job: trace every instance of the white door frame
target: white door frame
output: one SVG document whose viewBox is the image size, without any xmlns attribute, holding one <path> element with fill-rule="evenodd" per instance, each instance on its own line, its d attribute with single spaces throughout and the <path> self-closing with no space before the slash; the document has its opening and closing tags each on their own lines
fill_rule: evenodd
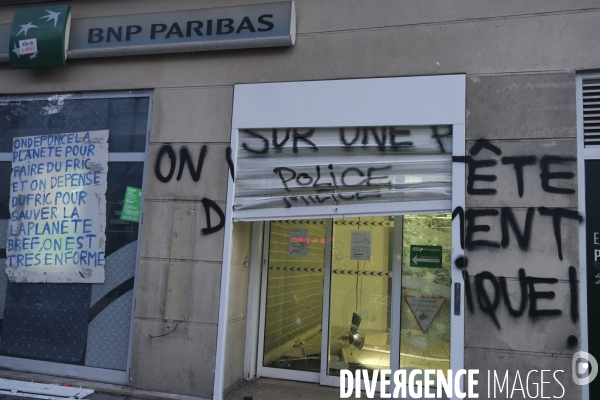
<svg viewBox="0 0 600 400">
<path fill-rule="evenodd" d="M 453 157 L 465 157 L 465 127 L 466 79 L 465 75 L 434 76 L 273 83 L 235 85 L 232 122 L 231 155 L 232 167 L 236 167 L 238 140 L 239 129 L 269 129 L 287 127 L 315 127 L 421 125 L 453 125 Z M 230 175 L 228 182 L 227 206 L 225 212 L 224 242 L 214 388 L 214 399 L 221 399 L 223 395 L 226 351 L 233 221 L 259 221 L 269 219 L 284 219 L 322 217 L 327 213 L 331 217 L 340 217 L 346 215 L 395 215 L 453 210 L 465 207 L 465 162 L 453 162 L 452 201 L 423 202 L 409 204 L 383 203 L 376 213 L 366 213 L 355 205 L 321 206 L 308 209 L 270 209 L 268 213 L 251 210 L 233 212 L 235 181 Z M 461 270 L 452 267 L 451 316 L 451 355 L 450 368 L 455 371 L 464 367 L 464 283 Z M 464 255 L 460 234 L 460 218 L 455 218 L 452 225 L 452 261 Z M 453 289 L 458 284 L 458 291 Z"/>
</svg>

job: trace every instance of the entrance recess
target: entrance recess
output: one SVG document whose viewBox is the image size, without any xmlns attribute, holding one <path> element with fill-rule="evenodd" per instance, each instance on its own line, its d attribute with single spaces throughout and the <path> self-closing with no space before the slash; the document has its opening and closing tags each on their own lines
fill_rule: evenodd
<svg viewBox="0 0 600 400">
<path fill-rule="evenodd" d="M 352 217 L 329 219 L 271 221 L 265 230 L 262 281 L 262 301 L 258 376 L 318 382 L 338 386 L 341 369 L 392 370 L 435 369 L 448 370 L 450 363 L 451 231 L 451 215 L 442 213 L 398 216 Z"/>
<path fill-rule="evenodd" d="M 246 376 L 265 376 L 339 386 L 341 370 L 462 369 L 464 348 L 463 281 L 460 269 L 453 267 L 455 259 L 463 256 L 460 222 L 464 202 L 465 112 L 465 76 L 447 76 L 371 79 L 244 85 L 235 88 L 230 166 L 225 231 L 215 393 L 222 389 L 230 273 L 231 235 L 234 221 L 265 222 L 254 229 L 250 292 L 261 294 L 249 299 L 249 309 L 261 310 L 247 322 L 247 357 Z"/>
</svg>

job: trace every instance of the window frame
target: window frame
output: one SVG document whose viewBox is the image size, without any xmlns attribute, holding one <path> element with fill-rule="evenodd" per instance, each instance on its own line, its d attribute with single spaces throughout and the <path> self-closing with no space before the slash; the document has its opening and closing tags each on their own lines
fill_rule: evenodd
<svg viewBox="0 0 600 400">
<path fill-rule="evenodd" d="M 584 122 L 583 99 L 583 79 L 600 79 L 600 72 L 593 73 L 580 73 L 576 75 L 576 96 L 577 140 L 577 166 L 578 188 L 578 210 L 583 219 L 582 223 L 579 224 L 579 291 L 581 351 L 588 352 L 589 348 L 588 321 L 587 270 L 587 246 L 586 239 L 587 233 L 585 167 L 586 160 L 600 160 L 600 146 L 595 146 L 585 147 L 584 142 Z M 581 386 L 583 400 L 590 400 L 589 384 Z"/>
<path fill-rule="evenodd" d="M 131 366 L 134 335 L 135 306 L 138 283 L 136 278 L 139 274 L 140 258 L 140 252 L 143 235 L 142 225 L 143 221 L 144 201 L 141 202 L 141 217 L 136 248 L 136 257 L 134 273 L 133 300 L 131 306 L 131 315 L 130 319 L 126 371 L 86 366 L 67 364 L 31 359 L 0 356 L 0 367 L 8 369 L 37 373 L 50 374 L 58 369 L 61 375 L 79 379 L 117 384 L 129 385 L 129 373 Z M 149 143 L 152 118 L 152 111 L 154 94 L 152 90 L 136 90 L 134 91 L 100 92 L 78 93 L 56 93 L 10 96 L 0 96 L 0 101 L 26 101 L 47 100 L 49 96 L 66 96 L 69 100 L 92 99 L 103 99 L 147 97 L 149 101 L 146 128 L 146 138 L 143 152 L 111 152 L 109 147 L 108 163 L 115 162 L 143 162 L 142 199 L 145 199 L 147 180 L 146 166 L 148 159 Z M 0 162 L 12 162 L 11 152 L 0 152 Z"/>
</svg>

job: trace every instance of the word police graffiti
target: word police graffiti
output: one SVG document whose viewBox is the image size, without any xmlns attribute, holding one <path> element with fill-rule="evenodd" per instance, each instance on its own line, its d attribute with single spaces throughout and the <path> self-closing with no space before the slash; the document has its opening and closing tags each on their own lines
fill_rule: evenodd
<svg viewBox="0 0 600 400">
<path fill-rule="evenodd" d="M 439 199 L 449 194 L 451 156 L 428 159 L 422 170 L 416 171 L 408 165 L 416 160 L 415 155 L 419 153 L 430 155 L 450 153 L 452 133 L 450 128 L 424 127 L 372 126 L 368 127 L 257 129 L 244 129 L 240 131 L 240 149 L 246 168 L 253 171 L 254 176 L 244 175 L 250 179 L 262 179 L 265 191 L 274 190 L 269 195 L 271 203 L 283 202 L 283 207 L 355 203 L 368 199 L 378 198 L 382 202 L 384 197 L 391 201 L 401 198 L 412 186 L 423 192 L 435 186 Z M 268 161 L 276 180 L 258 160 L 263 157 Z M 244 186 L 242 191 L 246 189 L 249 197 L 254 196 L 249 186 Z M 438 189 L 448 183 L 448 190 Z M 400 159 L 391 155 L 401 155 L 407 157 Z"/>
<path fill-rule="evenodd" d="M 515 318 L 522 317 L 526 312 L 532 322 L 561 315 L 564 311 L 548 307 L 548 303 L 540 304 L 539 300 L 552 300 L 556 296 L 554 291 L 540 290 L 539 285 L 554 285 L 561 279 L 568 280 L 570 291 L 570 316 L 573 323 L 579 321 L 577 269 L 572 266 L 565 272 L 565 276 L 553 277 L 529 277 L 523 267 L 518 270 L 519 297 L 511 299 L 507 287 L 507 279 L 487 271 L 476 274 L 472 283 L 467 269 L 468 261 L 464 256 L 456 260 L 455 266 L 463 270 L 465 281 L 465 293 L 467 308 L 471 313 L 475 312 L 475 299 L 481 311 L 488 315 L 497 328 L 502 329 L 496 313 L 501 304 L 505 306 L 511 316 Z M 523 221 L 518 221 L 512 208 L 506 207 L 499 209 L 469 209 L 465 211 L 459 207 L 453 211 L 453 218 L 459 217 L 461 229 L 461 247 L 470 251 L 476 251 L 480 249 L 503 249 L 509 246 L 512 233 L 521 251 L 525 252 L 529 251 L 532 234 L 532 227 L 536 218 L 550 218 L 552 221 L 557 259 L 563 261 L 562 234 L 562 225 L 567 221 L 580 222 L 584 220 L 577 211 L 565 208 L 528 207 Z M 565 185 L 569 181 L 573 181 L 575 176 L 571 169 L 575 168 L 575 158 L 547 154 L 541 156 L 533 154 L 499 158 L 503 166 L 513 166 L 518 195 L 522 198 L 525 190 L 524 168 L 539 168 L 539 186 L 543 192 L 553 194 L 574 195 L 576 190 Z M 467 193 L 472 196 L 492 196 L 497 194 L 497 189 L 490 186 L 498 177 L 489 171 L 498 165 L 497 160 L 490 158 L 473 158 L 483 151 L 487 151 L 498 156 L 502 156 L 502 149 L 483 139 L 477 141 L 469 150 L 470 155 L 465 157 L 454 157 L 453 162 L 466 162 L 468 171 L 467 182 Z M 500 218 L 501 238 L 494 238 L 484 235 L 491 230 L 490 225 L 480 223 L 477 218 L 493 217 Z M 576 335 L 570 335 L 567 339 L 567 346 L 573 348 L 579 343 Z M 535 187 L 535 183 L 529 182 L 527 188 Z"/>
<path fill-rule="evenodd" d="M 180 181 L 184 173 L 186 165 L 191 178 L 195 183 L 200 180 L 206 156 L 208 152 L 207 146 L 203 145 L 200 150 L 197 161 L 195 165 L 191 154 L 186 146 L 179 147 L 179 168 L 177 169 L 178 162 L 176 153 L 171 145 L 167 144 L 161 147 L 158 151 L 154 168 L 155 177 L 160 181 L 164 183 L 169 183 L 177 171 L 176 181 Z M 220 231 L 224 226 L 225 220 L 225 216 L 219 205 L 211 199 L 203 198 L 201 201 L 205 211 L 207 226 L 201 230 L 203 235 L 208 235 Z M 219 222 L 214 226 L 212 223 L 210 210 L 215 212 L 219 218 Z M 168 172 L 164 173 L 163 164 L 166 156 L 169 159 L 166 162 Z M 230 159 L 231 150 L 227 148 L 226 159 Z M 231 172 L 233 179 L 233 169 Z"/>
<path fill-rule="evenodd" d="M 315 173 L 297 172 L 293 168 L 281 167 L 274 168 L 273 172 L 277 174 L 281 180 L 281 182 L 286 191 L 292 192 L 287 183 L 292 182 L 299 186 L 312 187 L 318 192 L 322 190 L 359 188 L 362 186 L 373 187 L 390 186 L 390 176 L 376 176 L 377 172 L 391 169 L 390 165 L 379 167 L 371 167 L 364 169 L 353 167 L 346 168 L 338 175 L 336 175 L 333 164 L 330 164 L 326 167 L 329 173 L 322 180 L 321 173 L 321 166 L 318 165 L 314 167 Z M 370 194 L 364 193 L 357 192 L 353 193 L 342 193 L 322 195 L 292 196 L 283 197 L 287 207 L 291 207 L 293 201 L 297 203 L 299 199 L 303 201 L 305 205 L 314 204 L 322 204 L 329 200 L 336 204 L 344 201 L 357 200 L 362 200 L 374 197 L 382 197 L 379 193 Z"/>
</svg>

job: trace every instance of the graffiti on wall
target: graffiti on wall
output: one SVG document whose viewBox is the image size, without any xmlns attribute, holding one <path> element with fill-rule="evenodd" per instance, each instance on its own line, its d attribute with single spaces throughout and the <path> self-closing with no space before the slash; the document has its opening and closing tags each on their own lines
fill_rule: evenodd
<svg viewBox="0 0 600 400">
<path fill-rule="evenodd" d="M 161 183 L 168 183 L 174 178 L 179 182 L 182 178 L 186 170 L 193 182 L 199 182 L 202 176 L 205 161 L 208 151 L 208 147 L 204 144 L 200 149 L 198 157 L 195 163 L 191 151 L 185 146 L 180 146 L 177 153 L 171 144 L 164 144 L 159 150 L 157 154 L 154 169 L 155 176 Z M 204 208 L 206 219 L 206 226 L 200 230 L 203 235 L 209 235 L 218 232 L 224 227 L 225 221 L 225 216 L 223 211 L 219 205 L 214 201 L 205 197 L 200 200 Z M 228 146 L 225 157 L 229 166 L 232 179 L 234 178 L 233 164 L 231 158 L 231 150 Z M 218 224 L 211 216 L 211 210 L 219 218 Z M 167 168 L 162 167 L 166 164 Z"/>
<path fill-rule="evenodd" d="M 465 282 L 465 296 L 467 308 L 471 313 L 476 312 L 476 304 L 481 312 L 485 313 L 499 330 L 503 328 L 496 314 L 500 307 L 505 307 L 513 318 L 529 317 L 534 323 L 543 319 L 556 317 L 563 314 L 563 310 L 552 308 L 552 301 L 556 296 L 555 291 L 540 289 L 564 280 L 569 281 L 570 308 L 568 312 L 573 323 L 577 323 L 579 319 L 578 283 L 577 270 L 574 266 L 569 266 L 564 276 L 554 277 L 536 277 L 528 275 L 524 268 L 518 269 L 518 296 L 510 297 L 507 285 L 507 278 L 488 271 L 478 273 L 471 278 L 468 272 L 468 261 L 466 257 L 458 257 L 454 265 L 463 271 Z M 566 208 L 527 207 L 523 220 L 519 221 L 511 207 L 462 210 L 460 207 L 454 210 L 452 217 L 460 219 L 461 235 L 461 247 L 469 252 L 484 249 L 507 249 L 513 236 L 521 252 L 528 252 L 531 244 L 533 225 L 538 218 L 550 218 L 552 223 L 556 258 L 563 262 L 563 224 L 573 221 L 580 223 L 584 220 L 577 211 Z M 563 186 L 571 181 L 575 184 L 575 175 L 572 171 L 576 164 L 575 158 L 552 155 L 524 155 L 520 156 L 505 156 L 500 159 L 502 165 L 513 166 L 518 195 L 522 198 L 525 191 L 524 172 L 525 168 L 539 168 L 539 183 L 543 192 L 551 194 L 576 195 L 575 189 Z M 486 140 L 482 139 L 475 142 L 469 150 L 469 155 L 464 157 L 454 157 L 452 161 L 465 163 L 467 167 L 467 193 L 471 196 L 497 196 L 497 189 L 491 186 L 498 178 L 493 172 L 499 162 L 492 158 L 484 158 L 487 152 L 500 156 L 504 154 L 500 148 Z M 499 219 L 501 234 L 499 238 L 493 238 L 485 235 L 491 231 L 491 226 L 480 222 L 483 217 Z M 567 345 L 570 349 L 578 345 L 578 336 L 570 335 L 567 339 Z M 536 187 L 530 181 L 526 188 Z"/>
<path fill-rule="evenodd" d="M 507 277 L 497 275 L 490 271 L 480 272 L 471 277 L 468 271 L 468 258 L 459 256 L 454 265 L 463 271 L 465 278 L 465 295 L 467 308 L 472 314 L 478 310 L 490 317 L 490 322 L 499 329 L 503 327 L 497 316 L 498 309 L 504 306 L 512 318 L 528 318 L 533 322 L 568 314 L 573 323 L 579 322 L 578 280 L 577 269 L 570 265 L 563 276 L 548 277 L 530 276 L 524 268 L 518 269 L 518 296 L 509 294 Z M 466 189 L 469 196 L 495 196 L 499 191 L 492 186 L 498 179 L 494 171 L 499 165 L 512 167 L 518 195 L 522 198 L 527 190 L 537 186 L 549 195 L 558 194 L 572 196 L 576 194 L 575 189 L 565 184 L 572 182 L 575 187 L 575 158 L 549 154 L 513 155 L 503 155 L 502 149 L 482 138 L 474 143 L 465 157 L 453 157 L 453 162 L 465 163 L 468 171 Z M 563 261 L 563 226 L 567 223 L 579 223 L 584 220 L 577 211 L 567 208 L 527 207 L 520 220 L 512 207 L 463 209 L 459 207 L 453 211 L 452 217 L 460 219 L 461 248 L 470 252 L 486 249 L 506 250 L 514 239 L 521 252 L 529 252 L 535 221 L 542 219 L 550 219 L 553 229 L 552 235 L 557 261 Z M 187 147 L 181 146 L 177 151 L 168 143 L 159 148 L 154 171 L 156 178 L 165 184 L 174 179 L 180 181 L 187 172 L 195 183 L 201 180 L 205 160 L 209 150 L 206 145 L 201 146 L 196 159 Z M 272 142 L 261 136 L 263 146 L 259 148 L 243 144 L 243 148 L 255 154 L 266 154 L 270 148 L 279 149 L 289 143 L 295 152 L 302 141 L 313 151 L 318 151 L 318 146 L 311 142 L 311 132 L 288 133 L 280 138 L 275 133 Z M 204 197 L 201 201 L 205 210 L 207 225 L 202 231 L 206 236 L 223 229 L 225 217 L 222 208 L 210 199 Z M 556 298 L 555 291 L 547 289 L 561 281 L 569 282 L 570 308 L 566 311 L 552 307 L 552 300 Z M 273 171 L 281 180 L 283 186 L 292 181 L 319 183 L 320 171 L 317 170 L 317 177 L 312 179 L 305 173 L 289 171 L 287 167 L 279 167 Z M 371 137 L 377 136 L 377 142 L 383 150 L 387 146 L 411 146 L 409 142 L 399 142 L 397 138 L 406 132 L 380 132 L 378 137 L 374 132 L 368 132 Z M 352 134 L 341 130 L 340 138 L 346 146 L 363 145 L 367 139 L 367 131 L 357 131 Z M 500 237 L 490 237 L 491 225 L 481 222 L 485 218 L 497 218 L 500 226 Z M 525 182 L 525 173 L 526 168 L 537 168 L 539 172 L 539 182 Z M 225 156 L 231 178 L 236 178 L 231 149 L 227 147 Z M 367 182 L 371 173 L 352 167 L 350 173 L 355 173 Z M 567 339 L 567 347 L 575 347 L 579 343 L 576 335 L 570 335 Z M 344 184 L 344 171 L 339 179 L 328 170 L 332 182 Z M 212 212 L 219 218 L 218 224 L 211 218 Z M 489 157 L 490 153 L 497 156 L 499 160 Z M 446 151 L 442 145 L 440 151 Z"/>
<path fill-rule="evenodd" d="M 452 126 L 425 126 L 415 127 L 393 126 L 350 127 L 259 129 L 241 129 L 239 151 L 243 168 L 236 186 L 237 209 L 260 207 L 284 208 L 359 204 L 365 202 L 393 202 L 406 201 L 417 192 L 428 200 L 450 199 L 451 193 L 451 178 Z M 409 166 L 410 162 L 419 163 L 420 168 L 415 169 Z M 262 191 L 263 195 L 261 201 L 256 201 Z M 442 155 L 442 157 L 426 157 L 432 155 Z"/>
</svg>

